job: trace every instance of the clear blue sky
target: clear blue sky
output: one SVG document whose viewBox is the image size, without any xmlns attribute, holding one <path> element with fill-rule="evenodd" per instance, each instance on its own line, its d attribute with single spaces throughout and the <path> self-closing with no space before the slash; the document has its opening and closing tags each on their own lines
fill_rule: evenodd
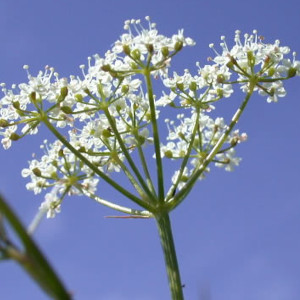
<svg viewBox="0 0 300 300">
<path fill-rule="evenodd" d="M 174 232 L 186 300 L 300 300 L 300 160 L 299 156 L 300 140 L 300 81 L 297 77 L 286 84 L 288 95 L 275 104 L 267 104 L 264 98 L 255 96 L 238 127 L 249 134 L 249 140 L 238 148 L 238 153 L 243 159 L 241 165 L 231 174 L 215 168 L 206 180 L 199 183 L 189 197 L 172 215 Z M 300 55 L 300 3 L 295 0 L 277 1 L 265 0 L 240 1 L 126 0 L 97 1 L 93 0 L 31 0 L 1 0 L 0 5 L 0 82 L 15 83 L 26 81 L 26 75 L 21 66 L 28 64 L 35 73 L 46 65 L 53 66 L 63 76 L 80 73 L 78 66 L 86 62 L 87 56 L 97 53 L 103 54 L 121 34 L 124 20 L 149 15 L 163 34 L 171 34 L 183 27 L 187 36 L 193 37 L 198 44 L 192 49 L 188 49 L 175 59 L 175 65 L 179 72 L 186 68 L 193 69 L 196 61 L 206 62 L 206 57 L 213 54 L 207 45 L 212 42 L 218 43 L 221 35 L 225 35 L 229 41 L 237 28 L 247 33 L 255 29 L 270 42 L 279 39 Z M 87 199 L 79 197 L 65 201 L 61 213 L 53 220 L 45 220 L 35 234 L 36 239 L 76 299 L 133 300 L 159 300 L 170 299 L 163 259 L 154 220 L 135 220 L 105 219 L 104 216 L 115 213 Z M 20 176 L 21 169 L 26 167 L 32 152 L 37 152 L 41 137 L 33 136 L 19 142 L 8 151 L 0 150 L 1 175 L 0 180 L 0 192 L 7 198 L 27 225 L 32 219 L 42 199 L 25 190 L 26 181 Z M 7 300 L 27 299 L 38 300 L 48 299 L 17 265 L 10 262 L 0 264 L 0 298 Z M 229 113 L 224 102 L 219 109 L 219 113 Z M 117 192 L 104 192 L 111 197 L 119 197 Z"/>
</svg>

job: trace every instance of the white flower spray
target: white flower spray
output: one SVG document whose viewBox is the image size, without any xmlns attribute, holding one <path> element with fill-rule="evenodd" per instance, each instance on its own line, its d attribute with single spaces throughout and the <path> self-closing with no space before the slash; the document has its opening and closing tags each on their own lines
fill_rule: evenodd
<svg viewBox="0 0 300 300">
<path fill-rule="evenodd" d="M 168 72 L 173 58 L 186 47 L 196 45 L 192 39 L 184 36 L 183 29 L 170 37 L 159 34 L 155 24 L 147 16 L 148 27 L 144 27 L 140 20 L 127 20 L 124 26 L 125 32 L 103 56 L 97 55 L 88 58 L 87 66 L 81 64 L 82 75 L 60 78 L 53 68 L 47 67 L 36 76 L 31 75 L 28 66 L 24 66 L 28 76 L 28 81 L 8 89 L 5 84 L 1 85 L 4 96 L 1 100 L 0 113 L 0 133 L 4 149 L 10 148 L 13 143 L 29 134 L 37 134 L 40 126 L 44 125 L 51 131 L 56 139 L 53 143 L 44 142 L 42 146 L 44 153 L 42 157 L 29 162 L 29 167 L 22 171 L 22 175 L 31 179 L 25 186 L 36 194 L 46 191 L 45 201 L 40 205 L 40 212 L 30 228 L 32 232 L 45 212 L 50 219 L 60 212 L 65 197 L 69 195 L 85 195 L 102 204 L 135 217 L 152 217 L 156 219 L 165 256 L 171 291 L 173 299 L 183 299 L 182 289 L 169 217 L 169 213 L 186 198 L 198 179 L 204 178 L 211 168 L 211 164 L 231 172 L 242 160 L 236 156 L 235 146 L 247 140 L 247 133 L 241 133 L 235 127 L 252 95 L 256 91 L 269 102 L 275 102 L 286 94 L 283 81 L 300 74 L 300 62 L 295 59 L 295 52 L 292 59 L 286 57 L 290 51 L 288 47 L 281 46 L 279 40 L 269 45 L 254 29 L 253 34 L 245 34 L 242 40 L 240 31 L 236 31 L 232 49 L 226 44 L 225 37 L 221 37 L 220 52 L 211 44 L 215 56 L 209 59 L 210 64 L 202 66 L 198 62 L 196 75 L 185 69 L 182 75 Z M 232 96 L 236 84 L 246 94 L 229 123 L 220 117 L 213 119 L 209 113 L 217 108 L 217 102 Z M 103 180 L 142 208 L 142 210 L 125 207 L 103 199 L 98 194 L 96 185 Z M 164 160 L 176 161 L 173 178 L 164 178 Z M 168 118 L 164 122 L 159 120 L 160 111 L 166 109 L 179 111 L 175 120 Z M 154 92 L 152 79 L 160 79 L 165 88 L 161 93 Z M 112 173 L 126 176 L 131 186 L 129 190 L 122 181 L 116 180 Z M 165 122 L 168 135 L 163 137 L 159 129 Z M 156 167 L 156 178 L 150 173 L 150 166 L 153 162 Z M 152 158 L 145 154 L 145 148 L 152 149 Z"/>
</svg>

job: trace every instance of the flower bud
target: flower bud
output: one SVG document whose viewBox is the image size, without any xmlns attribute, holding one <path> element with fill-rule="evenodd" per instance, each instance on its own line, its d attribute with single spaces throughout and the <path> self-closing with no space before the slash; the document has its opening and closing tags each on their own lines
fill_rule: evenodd
<svg viewBox="0 0 300 300">
<path fill-rule="evenodd" d="M 189 179 L 189 177 L 184 175 L 182 176 L 180 181 L 183 182 L 187 182 Z"/>
<path fill-rule="evenodd" d="M 10 136 L 10 140 L 15 141 L 19 140 L 21 138 L 18 134 L 14 133 L 13 132 Z"/>
<path fill-rule="evenodd" d="M 168 47 L 163 47 L 161 50 L 162 54 L 164 57 L 168 57 L 169 53 L 169 51 Z"/>
<path fill-rule="evenodd" d="M 65 87 L 62 87 L 61 90 L 61 95 L 63 99 L 68 95 L 68 89 L 65 85 Z"/>
<path fill-rule="evenodd" d="M 35 176 L 40 177 L 41 177 L 41 173 L 40 169 L 36 167 L 36 169 L 35 167 L 32 171 Z"/>
<path fill-rule="evenodd" d="M 268 70 L 268 76 L 271 77 L 275 74 L 275 69 L 276 68 L 272 67 Z"/>
<path fill-rule="evenodd" d="M 153 53 L 154 52 L 154 48 L 153 44 L 146 44 L 146 47 L 149 53 Z"/>
<path fill-rule="evenodd" d="M 12 104 L 15 109 L 20 109 L 20 105 L 19 101 L 14 101 Z"/>
<path fill-rule="evenodd" d="M 79 152 L 84 153 L 86 152 L 86 148 L 83 146 L 81 146 L 78 150 Z"/>
<path fill-rule="evenodd" d="M 72 109 L 68 106 L 62 106 L 61 109 L 65 114 L 72 114 Z"/>
<path fill-rule="evenodd" d="M 56 172 L 52 172 L 50 176 L 53 180 L 58 180 L 59 178 L 59 177 Z"/>
<path fill-rule="evenodd" d="M 224 83 L 225 80 L 225 76 L 222 74 L 218 74 L 217 77 L 217 83 Z"/>
<path fill-rule="evenodd" d="M 2 127 L 3 128 L 8 126 L 9 124 L 9 122 L 8 121 L 4 119 L 0 119 L 0 127 Z"/>
<path fill-rule="evenodd" d="M 58 162 L 55 160 L 54 160 L 50 163 L 55 167 L 59 166 L 58 165 Z"/>
<path fill-rule="evenodd" d="M 121 91 L 123 94 L 127 94 L 129 90 L 129 86 L 127 85 L 123 85 L 121 89 Z"/>
<path fill-rule="evenodd" d="M 190 83 L 189 88 L 191 91 L 196 91 L 197 90 L 197 86 L 196 81 L 195 83 L 194 81 Z"/>
<path fill-rule="evenodd" d="M 216 91 L 219 98 L 222 98 L 224 96 L 223 89 L 217 89 L 217 91 Z"/>
<path fill-rule="evenodd" d="M 58 156 L 61 157 L 65 156 L 64 155 L 64 153 L 63 149 L 60 149 L 58 152 Z"/>
<path fill-rule="evenodd" d="M 136 103 L 133 103 L 133 110 L 136 111 L 139 107 L 140 106 Z"/>
<path fill-rule="evenodd" d="M 30 98 L 32 102 L 35 102 L 36 100 L 36 92 L 33 92 L 30 94 Z"/>
<path fill-rule="evenodd" d="M 141 145 L 143 145 L 145 142 L 146 138 L 144 136 L 140 135 L 139 135 L 137 139 L 138 143 Z"/>
<path fill-rule="evenodd" d="M 234 65 L 237 65 L 237 61 L 236 60 L 233 56 L 229 56 L 230 60 L 227 64 L 226 66 L 231 69 L 235 68 L 234 67 Z"/>
<path fill-rule="evenodd" d="M 106 138 L 108 138 L 112 136 L 111 131 L 109 128 L 108 129 L 104 129 L 102 132 L 102 136 Z"/>
<path fill-rule="evenodd" d="M 183 46 L 183 42 L 181 41 L 177 41 L 179 42 L 176 42 L 174 48 L 176 52 L 177 50 L 177 52 L 181 50 Z"/>
<path fill-rule="evenodd" d="M 228 68 L 232 70 L 234 67 L 234 65 L 232 61 L 230 60 L 226 65 Z"/>
<path fill-rule="evenodd" d="M 132 51 L 131 54 L 132 57 L 137 60 L 140 60 L 141 54 L 140 50 L 138 49 L 136 49 Z"/>
<path fill-rule="evenodd" d="M 165 157 L 169 158 L 173 158 L 173 154 L 171 150 L 166 150 L 168 151 L 165 151 L 164 155 L 165 153 Z"/>
<path fill-rule="evenodd" d="M 123 51 L 126 55 L 130 55 L 130 51 L 131 51 L 129 46 L 127 45 L 123 45 Z"/>
<path fill-rule="evenodd" d="M 180 131 L 178 135 L 181 139 L 185 140 L 185 135 L 181 132 Z"/>
<path fill-rule="evenodd" d="M 247 54 L 248 61 L 248 65 L 251 67 L 254 67 L 255 63 L 255 56 L 254 56 L 252 51 L 248 51 Z"/>
<path fill-rule="evenodd" d="M 64 167 L 66 170 L 70 170 L 71 168 L 71 163 L 67 162 L 64 163 Z"/>
<path fill-rule="evenodd" d="M 100 68 L 104 71 L 107 72 L 111 71 L 111 66 L 109 65 L 104 65 Z"/>
<path fill-rule="evenodd" d="M 83 100 L 83 96 L 80 94 L 76 94 L 75 96 L 75 100 L 79 102 L 81 102 Z"/>
<path fill-rule="evenodd" d="M 136 63 L 132 62 L 130 64 L 131 69 L 137 69 L 138 67 Z"/>
<path fill-rule="evenodd" d="M 288 77 L 290 78 L 295 76 L 297 72 L 296 68 L 291 67 L 291 69 L 290 67 L 287 73 Z"/>
<path fill-rule="evenodd" d="M 182 91 L 184 90 L 184 86 L 183 83 L 181 83 L 177 82 L 176 85 L 177 88 Z"/>
<path fill-rule="evenodd" d="M 230 142 L 231 147 L 232 146 L 236 146 L 239 141 L 239 138 L 237 137 L 233 137 Z"/>
</svg>

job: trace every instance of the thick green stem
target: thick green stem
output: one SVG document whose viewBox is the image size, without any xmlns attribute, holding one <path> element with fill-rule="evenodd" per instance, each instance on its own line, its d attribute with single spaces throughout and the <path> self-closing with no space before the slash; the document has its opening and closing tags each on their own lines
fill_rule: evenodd
<svg viewBox="0 0 300 300">
<path fill-rule="evenodd" d="M 174 241 L 172 231 L 170 220 L 168 212 L 163 212 L 155 216 L 157 223 L 158 228 L 162 247 L 164 253 L 164 257 L 166 266 L 171 294 L 173 300 L 182 300 L 184 299 L 181 282 L 179 269 L 177 259 Z"/>
</svg>

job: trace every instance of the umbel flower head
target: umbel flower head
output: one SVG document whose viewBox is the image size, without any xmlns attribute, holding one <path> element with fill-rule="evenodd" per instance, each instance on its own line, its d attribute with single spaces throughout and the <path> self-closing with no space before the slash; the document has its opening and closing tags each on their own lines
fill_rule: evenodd
<svg viewBox="0 0 300 300">
<path fill-rule="evenodd" d="M 176 72 L 169 74 L 172 59 L 187 46 L 192 46 L 196 43 L 181 30 L 170 37 L 160 34 L 151 19 L 146 17 L 146 26 L 139 20 L 125 20 L 125 31 L 103 56 L 96 54 L 88 59 L 87 66 L 81 64 L 82 75 L 63 78 L 51 67 L 47 67 L 35 76 L 29 72 L 29 67 L 25 66 L 29 82 L 13 85 L 10 90 L 2 83 L 3 96 L 0 103 L 0 133 L 4 149 L 10 148 L 13 143 L 29 134 L 36 134 L 41 124 L 49 128 L 57 140 L 43 144 L 44 154 L 41 158 L 32 160 L 27 168 L 22 171 L 22 176 L 31 178 L 27 188 L 37 193 L 48 191 L 41 209 L 46 210 L 49 218 L 59 211 L 65 195 L 83 194 L 95 199 L 99 177 L 142 207 L 153 211 L 157 201 L 163 201 L 173 208 L 184 199 L 195 182 L 209 172 L 211 163 L 230 171 L 242 161 L 236 154 L 235 147 L 247 139 L 247 135 L 234 128 L 253 92 L 257 91 L 259 95 L 266 97 L 268 102 L 275 102 L 286 94 L 283 84 L 285 80 L 300 74 L 300 62 L 295 60 L 295 52 L 291 58 L 286 58 L 290 50 L 276 41 L 272 44 L 265 43 L 256 31 L 241 38 L 241 32 L 236 30 L 233 47 L 228 47 L 225 37 L 221 37 L 220 52 L 211 44 L 215 55 L 208 65 L 201 66 L 198 62 L 196 75 L 186 69 L 181 76 Z M 234 85 L 239 85 L 246 98 L 229 123 L 220 117 L 212 118 L 209 113 L 215 109 L 218 101 L 229 98 L 234 93 Z M 174 160 L 174 170 L 169 191 L 164 193 L 163 160 Z M 125 174 L 134 190 L 134 194 L 112 178 L 112 173 Z M 165 120 L 167 135 L 163 136 L 159 129 L 163 123 L 158 119 L 162 109 L 167 109 L 171 116 Z M 155 91 L 152 84 L 154 78 L 161 78 L 164 89 L 160 94 Z M 156 163 L 158 187 L 156 187 L 149 170 L 151 163 Z M 153 159 L 149 160 L 145 150 L 151 146 Z M 175 190 L 183 190 L 176 196 Z M 135 157 L 140 159 L 139 165 Z"/>
</svg>

